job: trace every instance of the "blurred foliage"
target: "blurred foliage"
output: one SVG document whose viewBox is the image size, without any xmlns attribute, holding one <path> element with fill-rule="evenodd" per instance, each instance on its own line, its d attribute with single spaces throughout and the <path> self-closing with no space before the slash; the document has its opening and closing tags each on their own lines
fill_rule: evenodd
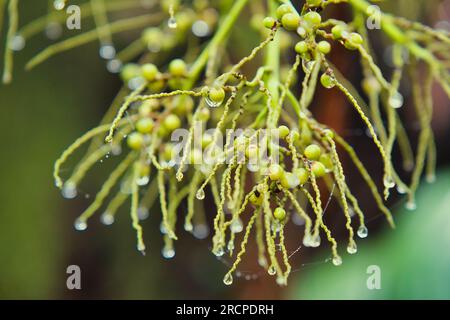
<svg viewBox="0 0 450 320">
<path fill-rule="evenodd" d="M 291 298 L 308 299 L 450 299 L 450 183 L 450 170 L 438 172 L 438 178 L 435 184 L 423 185 L 418 194 L 418 207 L 416 211 L 409 211 L 401 209 L 394 213 L 398 226 L 396 230 L 387 230 L 367 241 L 359 241 L 359 251 L 355 256 L 345 255 L 343 265 L 337 268 L 328 263 L 302 272 Z M 381 290 L 368 290 L 366 283 L 367 279 L 370 275 L 366 273 L 369 265 L 378 265 L 381 270 Z"/>
</svg>

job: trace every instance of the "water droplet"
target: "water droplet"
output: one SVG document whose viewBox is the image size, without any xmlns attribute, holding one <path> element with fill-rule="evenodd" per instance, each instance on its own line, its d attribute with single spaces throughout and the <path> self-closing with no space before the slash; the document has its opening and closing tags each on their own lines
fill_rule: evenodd
<svg viewBox="0 0 450 320">
<path fill-rule="evenodd" d="M 342 258 L 339 256 L 335 256 L 334 258 L 333 256 L 332 263 L 336 266 L 340 266 L 342 263 Z"/>
<path fill-rule="evenodd" d="M 122 147 L 119 145 L 113 145 L 111 148 L 111 154 L 115 156 L 116 156 L 120 155 L 122 151 Z"/>
<path fill-rule="evenodd" d="M 165 224 L 162 222 L 161 221 L 160 228 L 160 232 L 165 235 L 167 234 L 167 230 Z"/>
<path fill-rule="evenodd" d="M 83 231 L 87 229 L 87 223 L 83 220 L 77 219 L 74 223 L 74 228 L 78 231 Z"/>
<path fill-rule="evenodd" d="M 145 207 L 141 206 L 138 209 L 138 214 L 139 220 L 142 220 L 140 221 L 147 219 L 149 216 L 149 209 Z"/>
<path fill-rule="evenodd" d="M 407 210 L 412 211 L 416 210 L 417 206 L 415 202 L 416 201 L 411 200 L 413 201 L 410 200 L 408 201 L 407 202 L 405 206 Z"/>
<path fill-rule="evenodd" d="M 170 17 L 168 20 L 168 27 L 172 29 L 178 28 L 177 27 L 177 22 L 175 17 Z"/>
<path fill-rule="evenodd" d="M 234 242 L 230 240 L 228 243 L 227 247 L 228 251 L 232 252 L 234 249 Z"/>
<path fill-rule="evenodd" d="M 399 194 L 405 194 L 407 191 L 403 186 L 399 185 L 398 186 L 397 184 L 396 189 Z"/>
<path fill-rule="evenodd" d="M 185 231 L 190 232 L 193 230 L 193 226 L 192 223 L 188 222 L 185 222 L 184 227 Z"/>
<path fill-rule="evenodd" d="M 404 100 L 403 96 L 398 92 L 396 92 L 392 94 L 392 95 L 389 99 L 389 105 L 393 108 L 400 108 L 403 106 Z"/>
<path fill-rule="evenodd" d="M 54 0 L 53 5 L 56 10 L 60 10 L 64 9 L 65 5 L 65 0 Z"/>
<path fill-rule="evenodd" d="M 430 183 L 431 184 L 435 182 L 436 180 L 436 176 L 433 174 L 428 174 L 427 173 L 426 178 L 427 183 Z"/>
<path fill-rule="evenodd" d="M 23 36 L 19 35 L 15 35 L 11 40 L 9 44 L 10 49 L 14 51 L 18 51 L 22 50 L 25 46 L 25 40 Z"/>
<path fill-rule="evenodd" d="M 142 176 L 137 179 L 136 181 L 137 185 L 142 186 L 143 186 L 147 185 L 150 180 L 150 178 L 147 174 L 146 176 Z"/>
<path fill-rule="evenodd" d="M 230 228 L 231 232 L 235 233 L 239 233 L 243 231 L 243 225 L 242 221 L 238 216 L 237 218 L 233 220 L 230 226 Z"/>
<path fill-rule="evenodd" d="M 306 247 L 310 247 L 311 245 L 312 240 L 312 236 L 309 234 L 305 234 L 303 240 L 303 245 Z"/>
<path fill-rule="evenodd" d="M 357 247 L 356 243 L 352 241 L 352 242 L 349 243 L 347 247 L 347 252 L 350 254 L 355 254 L 357 251 Z"/>
<path fill-rule="evenodd" d="M 276 283 L 281 286 L 286 285 L 287 285 L 287 281 L 285 277 L 281 276 L 278 276 L 276 280 Z"/>
<path fill-rule="evenodd" d="M 45 34 L 47 38 L 51 40 L 55 40 L 61 37 L 63 32 L 63 28 L 62 28 L 61 24 L 60 24 L 56 22 L 49 22 L 46 27 L 45 30 Z"/>
<path fill-rule="evenodd" d="M 163 257 L 166 259 L 172 259 L 175 255 L 175 250 L 172 248 L 168 247 L 164 247 L 161 252 Z"/>
<path fill-rule="evenodd" d="M 120 72 L 120 71 L 122 67 L 122 63 L 120 60 L 116 59 L 112 59 L 107 62 L 106 67 L 108 71 L 115 74 Z"/>
<path fill-rule="evenodd" d="M 212 108 L 216 108 L 221 106 L 222 102 L 216 102 L 212 101 L 208 96 L 204 98 L 206 99 L 205 100 L 208 106 Z"/>
<path fill-rule="evenodd" d="M 303 27 L 301 26 L 297 28 L 297 33 L 300 37 L 305 38 L 305 37 L 307 33 L 306 29 Z"/>
<path fill-rule="evenodd" d="M 360 226 L 357 231 L 357 235 L 361 238 L 366 238 L 368 235 L 368 230 L 366 226 Z"/>
<path fill-rule="evenodd" d="M 226 274 L 223 280 L 224 284 L 227 285 L 231 285 L 233 282 L 233 278 L 232 274 L 228 273 L 229 274 Z"/>
<path fill-rule="evenodd" d="M 268 269 L 268 271 L 267 271 L 269 275 L 273 275 L 272 276 L 276 274 L 276 270 L 275 266 L 271 265 Z"/>
<path fill-rule="evenodd" d="M 248 162 L 247 167 L 250 172 L 258 172 L 260 168 L 261 167 L 257 164 L 249 163 Z"/>
<path fill-rule="evenodd" d="M 385 178 L 384 176 L 383 182 L 384 186 L 389 189 L 394 187 L 395 186 L 395 182 L 391 176 L 386 176 Z"/>
<path fill-rule="evenodd" d="M 204 21 L 202 20 L 198 20 L 194 22 L 191 29 L 194 35 L 198 37 L 205 37 L 209 35 L 210 31 L 209 25 Z"/>
<path fill-rule="evenodd" d="M 299 226 L 303 226 L 305 224 L 305 220 L 298 214 L 296 213 L 294 213 L 290 216 L 292 217 L 292 221 L 295 225 Z"/>
<path fill-rule="evenodd" d="M 205 239 L 209 234 L 209 228 L 207 225 L 203 224 L 199 224 L 194 226 L 193 235 L 198 239 Z"/>
<path fill-rule="evenodd" d="M 114 58 L 116 54 L 116 50 L 113 45 L 109 44 L 105 44 L 107 45 L 102 45 L 99 50 L 99 53 L 100 57 L 106 60 L 110 60 Z"/>
<path fill-rule="evenodd" d="M 310 246 L 314 248 L 319 247 L 321 242 L 321 239 L 319 235 L 314 235 L 316 236 L 312 236 L 310 243 Z"/>
<path fill-rule="evenodd" d="M 196 198 L 199 200 L 203 200 L 205 197 L 205 193 L 203 189 L 199 189 L 196 194 Z"/>
<path fill-rule="evenodd" d="M 224 251 L 223 247 L 218 247 L 215 249 L 213 249 L 213 253 L 216 257 L 220 257 L 224 255 L 225 253 L 225 249 Z"/>
<path fill-rule="evenodd" d="M 105 225 L 111 225 L 113 224 L 115 220 L 114 216 L 107 212 L 106 212 L 102 214 L 100 218 L 102 224 L 103 223 Z"/>
<path fill-rule="evenodd" d="M 65 183 L 62 189 L 62 196 L 67 199 L 72 199 L 76 197 L 77 195 L 77 189 L 75 184 L 70 182 L 66 182 L 68 183 Z"/>
<path fill-rule="evenodd" d="M 262 267 L 266 267 L 267 265 L 267 260 L 265 256 L 262 256 L 258 258 L 258 264 Z"/>
<path fill-rule="evenodd" d="M 127 84 L 130 90 L 135 90 L 142 86 L 145 82 L 145 79 L 142 77 L 135 77 L 130 80 L 129 80 Z"/>
<path fill-rule="evenodd" d="M 137 250 L 141 252 L 144 256 L 145 254 L 146 247 L 144 243 L 140 242 L 137 245 Z"/>
</svg>

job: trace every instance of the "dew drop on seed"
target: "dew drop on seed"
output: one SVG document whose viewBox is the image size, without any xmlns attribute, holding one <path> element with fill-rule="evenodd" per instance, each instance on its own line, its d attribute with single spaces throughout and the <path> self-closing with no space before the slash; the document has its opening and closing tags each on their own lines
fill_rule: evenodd
<svg viewBox="0 0 450 320">
<path fill-rule="evenodd" d="M 11 40 L 9 44 L 10 49 L 14 51 L 21 51 L 25 46 L 25 39 L 23 36 L 19 35 L 15 35 Z"/>
<path fill-rule="evenodd" d="M 305 247 L 309 247 L 311 246 L 312 236 L 309 234 L 305 234 L 303 240 L 303 244 Z"/>
<path fill-rule="evenodd" d="M 404 100 L 403 96 L 398 92 L 395 92 L 389 99 L 389 105 L 393 108 L 400 108 L 403 106 Z"/>
<path fill-rule="evenodd" d="M 305 38 L 307 34 L 307 32 L 305 28 L 301 26 L 297 28 L 297 33 L 300 37 Z"/>
<path fill-rule="evenodd" d="M 177 24 L 176 18 L 174 17 L 170 17 L 168 20 L 168 27 L 172 29 L 176 29 L 178 25 Z"/>
<path fill-rule="evenodd" d="M 60 10 L 64 9 L 65 5 L 65 0 L 54 0 L 53 5 L 56 10 Z"/>
<path fill-rule="evenodd" d="M 334 258 L 333 256 L 332 263 L 336 266 L 340 266 L 342 263 L 342 258 L 339 256 L 335 256 Z"/>
<path fill-rule="evenodd" d="M 295 225 L 300 226 L 304 225 L 305 224 L 305 220 L 300 216 L 298 215 L 300 214 L 294 213 L 290 216 L 292 216 L 292 221 Z"/>
<path fill-rule="evenodd" d="M 248 162 L 247 167 L 250 172 L 258 172 L 260 168 L 260 166 L 256 164 L 249 163 Z"/>
<path fill-rule="evenodd" d="M 78 231 L 83 231 L 87 229 L 87 223 L 85 221 L 78 219 L 74 222 L 74 228 Z"/>
<path fill-rule="evenodd" d="M 116 50 L 113 45 L 109 44 L 105 44 L 107 45 L 102 45 L 99 50 L 99 53 L 100 57 L 106 60 L 110 60 L 114 58 L 116 54 Z"/>
<path fill-rule="evenodd" d="M 102 214 L 100 218 L 102 224 L 106 225 L 108 226 L 113 224 L 115 220 L 114 217 L 114 216 L 107 212 L 106 212 Z"/>
<path fill-rule="evenodd" d="M 205 97 L 205 100 L 208 106 L 212 108 L 216 108 L 221 106 L 222 103 L 220 101 L 219 103 L 212 101 L 209 97 Z"/>
<path fill-rule="evenodd" d="M 226 274 L 223 280 L 224 284 L 227 285 L 231 285 L 233 282 L 233 276 L 230 274 Z"/>
<path fill-rule="evenodd" d="M 366 238 L 368 235 L 368 231 L 367 227 L 363 226 L 360 226 L 357 231 L 357 235 L 361 238 Z"/>
<path fill-rule="evenodd" d="M 172 248 L 168 247 L 164 247 L 161 252 L 163 257 L 166 259 L 172 259 L 175 255 L 175 250 Z"/>
<path fill-rule="evenodd" d="M 267 273 L 268 271 L 268 274 L 273 276 L 274 275 L 276 274 L 276 270 L 275 265 L 274 267 L 273 265 L 269 267 Z"/>
<path fill-rule="evenodd" d="M 129 80 L 127 84 L 130 90 L 135 90 L 142 86 L 145 82 L 145 79 L 142 77 L 136 77 Z"/>
<path fill-rule="evenodd" d="M 138 209 L 138 214 L 139 220 L 142 220 L 140 221 L 147 219 L 149 216 L 149 209 L 145 207 L 141 206 Z"/>
<path fill-rule="evenodd" d="M 77 189 L 75 184 L 70 182 L 66 183 L 65 183 L 62 189 L 62 196 L 67 199 L 72 199 L 76 197 L 77 195 Z"/>
<path fill-rule="evenodd" d="M 417 206 L 415 202 L 416 201 L 407 201 L 406 205 L 405 206 L 407 210 L 412 211 L 416 210 Z"/>
<path fill-rule="evenodd" d="M 45 34 L 47 38 L 51 40 L 55 40 L 61 37 L 63 33 L 63 30 L 62 25 L 56 22 L 49 22 L 46 27 L 45 30 Z"/>
<path fill-rule="evenodd" d="M 115 74 L 120 72 L 122 66 L 122 62 L 120 60 L 116 59 L 112 59 L 107 62 L 106 67 L 108 71 Z"/>
<path fill-rule="evenodd" d="M 196 198 L 199 200 L 203 200 L 205 197 L 205 193 L 203 189 L 199 189 L 196 194 Z"/>
<path fill-rule="evenodd" d="M 350 254 L 355 254 L 357 251 L 357 246 L 355 242 L 352 242 L 348 244 L 347 248 L 347 252 Z"/>
<path fill-rule="evenodd" d="M 113 145 L 111 149 L 111 154 L 115 156 L 116 156 L 120 155 L 122 151 L 122 147 L 119 145 Z"/>
<path fill-rule="evenodd" d="M 203 224 L 199 224 L 194 226 L 193 233 L 194 237 L 201 240 L 201 239 L 205 239 L 209 234 L 209 228 L 207 225 Z"/>
<path fill-rule="evenodd" d="M 243 231 L 243 225 L 242 221 L 239 217 L 235 219 L 234 219 L 231 224 L 230 227 L 231 232 L 235 233 L 239 233 Z"/>
</svg>

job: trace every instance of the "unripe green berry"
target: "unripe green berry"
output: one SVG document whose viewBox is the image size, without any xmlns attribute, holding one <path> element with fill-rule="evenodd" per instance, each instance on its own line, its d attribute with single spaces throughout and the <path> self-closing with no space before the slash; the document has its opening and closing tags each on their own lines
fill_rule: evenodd
<svg viewBox="0 0 450 320">
<path fill-rule="evenodd" d="M 155 79 L 159 72 L 157 67 L 154 64 L 148 63 L 141 66 L 142 75 L 145 79 L 149 81 L 153 81 Z"/>
<path fill-rule="evenodd" d="M 217 104 L 221 104 L 223 101 L 225 97 L 225 92 L 223 88 L 219 87 L 220 88 L 213 87 L 211 88 L 210 88 L 208 93 L 208 97 L 213 103 Z"/>
<path fill-rule="evenodd" d="M 165 161 L 170 161 L 172 159 L 174 150 L 174 145 L 172 144 L 166 144 L 163 151 L 162 156 Z"/>
<path fill-rule="evenodd" d="M 143 147 L 144 143 L 144 138 L 142 134 L 137 132 L 134 132 L 130 134 L 127 139 L 127 143 L 130 148 L 134 150 L 139 150 Z"/>
<path fill-rule="evenodd" d="M 312 145 L 307 146 L 304 151 L 304 155 L 310 160 L 317 160 L 319 159 L 321 154 L 321 150 L 319 146 L 315 144 L 310 144 Z"/>
<path fill-rule="evenodd" d="M 249 199 L 251 203 L 257 206 L 261 205 L 263 201 L 263 196 L 258 191 L 258 194 L 252 193 Z"/>
<path fill-rule="evenodd" d="M 331 29 L 331 31 L 332 35 L 335 40 L 341 39 L 346 31 L 346 27 L 340 24 L 339 24 L 335 26 Z"/>
<path fill-rule="evenodd" d="M 320 162 L 316 161 L 311 166 L 311 170 L 315 177 L 318 178 L 323 177 L 326 173 L 326 169 L 324 165 Z"/>
<path fill-rule="evenodd" d="M 284 174 L 284 169 L 278 164 L 271 164 L 269 168 L 269 176 L 271 180 L 276 181 L 280 180 Z"/>
<path fill-rule="evenodd" d="M 276 11 L 276 15 L 278 19 L 281 19 L 285 14 L 290 13 L 294 10 L 293 9 L 290 5 L 286 4 L 283 4 L 279 6 Z"/>
<path fill-rule="evenodd" d="M 306 41 L 299 41 L 295 46 L 295 51 L 299 54 L 303 54 L 307 52 L 309 48 L 309 47 Z"/>
<path fill-rule="evenodd" d="M 300 23 L 300 17 L 295 13 L 287 13 L 282 17 L 281 21 L 283 26 L 286 30 L 292 31 L 297 29 Z"/>
<path fill-rule="evenodd" d="M 172 60 L 169 66 L 169 71 L 172 76 L 178 77 L 185 76 L 187 72 L 187 68 L 185 63 L 183 60 L 179 59 Z"/>
<path fill-rule="evenodd" d="M 321 83 L 325 88 L 330 89 L 334 87 L 335 86 L 335 82 L 334 78 L 329 75 L 325 73 L 320 78 Z"/>
<path fill-rule="evenodd" d="M 283 221 L 286 217 L 286 213 L 285 209 L 281 208 L 282 207 L 278 207 L 274 210 L 273 214 L 276 220 L 277 219 L 279 221 Z"/>
<path fill-rule="evenodd" d="M 363 43 L 363 39 L 361 35 L 357 33 L 353 32 L 348 36 L 344 44 L 346 48 L 351 50 L 355 50 Z"/>
<path fill-rule="evenodd" d="M 289 172 L 285 172 L 283 176 L 281 177 L 280 182 L 280 183 L 284 188 L 289 189 L 295 188 L 300 184 L 300 180 L 297 176 L 296 174 Z"/>
<path fill-rule="evenodd" d="M 180 118 L 176 115 L 174 114 L 170 114 L 164 119 L 163 124 L 163 125 L 167 130 L 172 131 L 179 128 L 181 126 L 181 122 Z"/>
<path fill-rule="evenodd" d="M 136 124 L 136 128 L 138 132 L 145 134 L 151 133 L 154 127 L 154 121 L 150 118 L 141 118 L 143 119 L 139 119 Z"/>
<path fill-rule="evenodd" d="M 126 82 L 130 81 L 132 79 L 140 76 L 141 74 L 141 70 L 138 64 L 130 63 L 125 65 L 124 65 L 122 69 L 120 74 L 123 81 Z"/>
<path fill-rule="evenodd" d="M 318 26 L 321 22 L 321 15 L 318 13 L 314 11 L 310 11 L 303 16 L 304 21 L 310 25 L 310 26 L 314 27 Z"/>
<path fill-rule="evenodd" d="M 278 131 L 279 137 L 283 139 L 287 137 L 289 135 L 290 131 L 288 127 L 284 125 L 282 125 L 278 127 Z"/>
<path fill-rule="evenodd" d="M 199 111 L 197 116 L 200 121 L 204 122 L 209 120 L 210 116 L 210 112 L 208 108 L 201 108 Z"/>
<path fill-rule="evenodd" d="M 329 42 L 325 41 L 320 41 L 317 45 L 318 50 L 322 53 L 324 54 L 328 54 L 331 50 L 331 46 Z"/>
<path fill-rule="evenodd" d="M 304 168 L 297 168 L 296 170 L 295 168 L 294 174 L 298 177 L 300 184 L 301 185 L 305 184 L 309 179 L 309 175 L 308 171 Z"/>
<path fill-rule="evenodd" d="M 276 22 L 274 18 L 270 17 L 265 17 L 263 21 L 264 27 L 270 29 L 272 29 L 275 25 Z"/>
</svg>

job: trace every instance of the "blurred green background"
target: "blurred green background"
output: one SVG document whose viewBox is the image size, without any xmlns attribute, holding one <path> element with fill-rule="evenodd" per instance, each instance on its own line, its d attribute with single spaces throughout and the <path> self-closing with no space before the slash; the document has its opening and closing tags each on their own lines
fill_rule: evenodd
<svg viewBox="0 0 450 320">
<path fill-rule="evenodd" d="M 354 256 L 344 255 L 344 264 L 338 268 L 324 262 L 328 254 L 327 248 L 306 253 L 294 267 L 299 270 L 293 274 L 288 288 L 278 288 L 269 276 L 258 272 L 258 279 L 251 281 L 240 279 L 230 288 L 222 284 L 222 277 L 228 267 L 209 252 L 209 242 L 194 239 L 184 233 L 177 245 L 177 256 L 171 261 L 164 260 L 159 253 L 163 243 L 159 233 L 159 216 L 156 210 L 144 224 L 145 237 L 149 248 L 147 256 L 143 257 L 135 250 L 135 237 L 125 208 L 113 226 L 107 228 L 96 221 L 84 232 L 77 232 L 72 228 L 73 219 L 90 203 L 88 198 L 100 182 L 93 177 L 75 200 L 64 200 L 54 186 L 52 175 L 53 162 L 65 147 L 81 134 L 98 123 L 120 87 L 117 77 L 108 73 L 98 55 L 98 45 L 94 44 L 59 55 L 30 72 L 23 71 L 23 67 L 29 58 L 49 42 L 42 35 L 26 45 L 26 49 L 17 54 L 14 82 L 8 86 L 0 86 L 0 134 L 2 143 L 0 164 L 0 299 L 110 298 L 143 299 L 223 298 L 384 299 L 432 298 L 450 299 L 450 182 L 448 137 L 450 116 L 443 112 L 444 121 L 437 133 L 440 170 L 436 184 L 423 186 L 418 194 L 418 210 L 409 213 L 402 209 L 402 198 L 394 208 L 398 226 L 395 231 L 387 229 L 381 218 L 373 221 L 375 231 L 369 238 L 359 241 L 359 253 Z M 449 1 L 416 1 L 427 3 L 427 10 L 408 1 L 397 1 L 389 10 L 423 20 L 435 21 L 443 18 L 435 14 Z M 82 272 L 82 291 L 66 289 L 66 267 L 72 264 L 80 265 Z M 366 272 L 368 265 L 378 265 L 381 270 L 382 290 L 369 290 L 365 284 L 368 276 Z M 21 23 L 45 13 L 46 6 L 33 5 L 29 2 L 21 7 Z M 109 164 L 106 160 L 92 172 L 107 170 Z M 448 106 L 448 100 L 438 100 L 438 111 Z M 255 265 L 252 271 L 259 272 Z"/>
</svg>

